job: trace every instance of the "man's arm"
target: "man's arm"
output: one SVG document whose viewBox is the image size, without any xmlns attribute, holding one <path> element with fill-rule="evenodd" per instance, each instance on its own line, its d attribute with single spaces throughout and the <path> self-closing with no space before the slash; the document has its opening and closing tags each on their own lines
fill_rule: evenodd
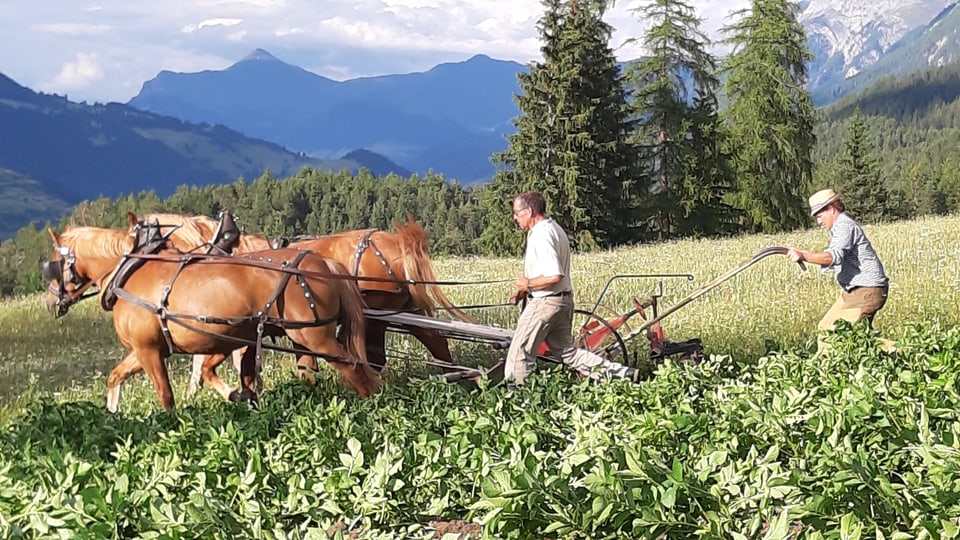
<svg viewBox="0 0 960 540">
<path fill-rule="evenodd" d="M 822 266 L 831 266 L 834 260 L 833 256 L 828 252 L 819 252 L 802 250 L 795 248 L 788 248 L 787 257 L 793 262 L 808 262 Z"/>
<path fill-rule="evenodd" d="M 522 277 L 517 279 L 516 285 L 518 290 L 523 290 L 529 292 L 543 289 L 547 289 L 563 280 L 563 275 L 557 275 L 555 276 L 539 276 L 531 278 Z"/>
<path fill-rule="evenodd" d="M 825 267 L 842 265 L 846 254 L 853 250 L 855 241 L 854 235 L 855 227 L 850 221 L 837 220 L 830 229 L 830 243 L 824 251 L 808 251 L 789 247 L 787 255 L 793 262 L 807 261 Z"/>
</svg>

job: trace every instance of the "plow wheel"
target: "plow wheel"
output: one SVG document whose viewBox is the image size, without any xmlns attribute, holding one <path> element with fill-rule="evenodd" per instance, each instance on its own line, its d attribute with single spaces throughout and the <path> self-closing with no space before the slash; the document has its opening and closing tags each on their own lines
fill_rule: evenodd
<svg viewBox="0 0 960 540">
<path fill-rule="evenodd" d="M 574 309 L 572 329 L 575 347 L 586 349 L 609 360 L 625 364 L 632 364 L 627 346 L 620 334 L 621 329 L 630 333 L 624 321 L 617 329 L 599 313 L 604 309 L 602 306 L 597 308 L 597 314 L 583 309 Z"/>
</svg>

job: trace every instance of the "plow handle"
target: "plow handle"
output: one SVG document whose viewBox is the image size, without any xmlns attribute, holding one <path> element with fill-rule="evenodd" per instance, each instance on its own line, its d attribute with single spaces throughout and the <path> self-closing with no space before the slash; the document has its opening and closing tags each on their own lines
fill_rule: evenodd
<svg viewBox="0 0 960 540">
<path fill-rule="evenodd" d="M 786 255 L 788 248 L 777 246 L 772 246 L 764 249 L 757 253 L 754 257 L 738 266 L 725 274 L 719 276 L 702 287 L 690 295 L 682 299 L 672 306 L 662 312 L 657 316 L 648 320 L 642 325 L 623 339 L 627 341 L 632 339 L 664 318 L 675 312 L 706 293 L 765 258 L 774 255 Z M 801 269 L 805 271 L 806 267 L 802 261 L 798 262 Z"/>
</svg>

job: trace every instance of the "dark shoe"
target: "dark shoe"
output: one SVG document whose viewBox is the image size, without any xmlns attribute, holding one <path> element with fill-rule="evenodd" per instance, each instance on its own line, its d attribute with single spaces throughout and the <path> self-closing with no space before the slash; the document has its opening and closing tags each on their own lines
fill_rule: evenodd
<svg viewBox="0 0 960 540">
<path fill-rule="evenodd" d="M 634 383 L 639 383 L 639 376 L 640 372 L 635 368 L 631 368 L 627 367 L 624 373 L 624 378 Z"/>
</svg>

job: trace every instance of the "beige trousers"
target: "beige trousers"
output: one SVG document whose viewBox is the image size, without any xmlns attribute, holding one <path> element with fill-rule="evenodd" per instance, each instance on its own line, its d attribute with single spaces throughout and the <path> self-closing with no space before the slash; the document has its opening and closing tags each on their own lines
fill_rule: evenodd
<svg viewBox="0 0 960 540">
<path fill-rule="evenodd" d="M 545 341 L 552 357 L 577 370 L 585 373 L 593 379 L 616 377 L 626 378 L 630 377 L 630 370 L 627 366 L 607 360 L 584 349 L 575 348 L 573 340 L 572 327 L 574 304 L 572 296 L 553 296 L 541 298 L 531 298 L 519 318 L 505 362 L 505 380 L 521 384 L 535 368 L 538 349 Z"/>
<path fill-rule="evenodd" d="M 834 330 L 836 321 L 842 319 L 854 323 L 866 318 L 871 324 L 876 313 L 885 305 L 888 294 L 888 287 L 860 287 L 848 292 L 842 290 L 837 300 L 818 324 L 818 330 Z"/>
<path fill-rule="evenodd" d="M 835 322 L 840 319 L 855 323 L 865 319 L 871 324 L 876 313 L 885 306 L 888 295 L 888 286 L 882 287 L 860 287 L 848 292 L 842 290 L 837 300 L 817 325 L 820 331 L 833 331 L 835 327 Z M 878 338 L 882 349 L 888 352 L 895 352 L 897 349 L 893 341 L 883 338 Z M 822 339 L 818 339 L 818 355 L 826 351 L 829 346 Z"/>
</svg>

